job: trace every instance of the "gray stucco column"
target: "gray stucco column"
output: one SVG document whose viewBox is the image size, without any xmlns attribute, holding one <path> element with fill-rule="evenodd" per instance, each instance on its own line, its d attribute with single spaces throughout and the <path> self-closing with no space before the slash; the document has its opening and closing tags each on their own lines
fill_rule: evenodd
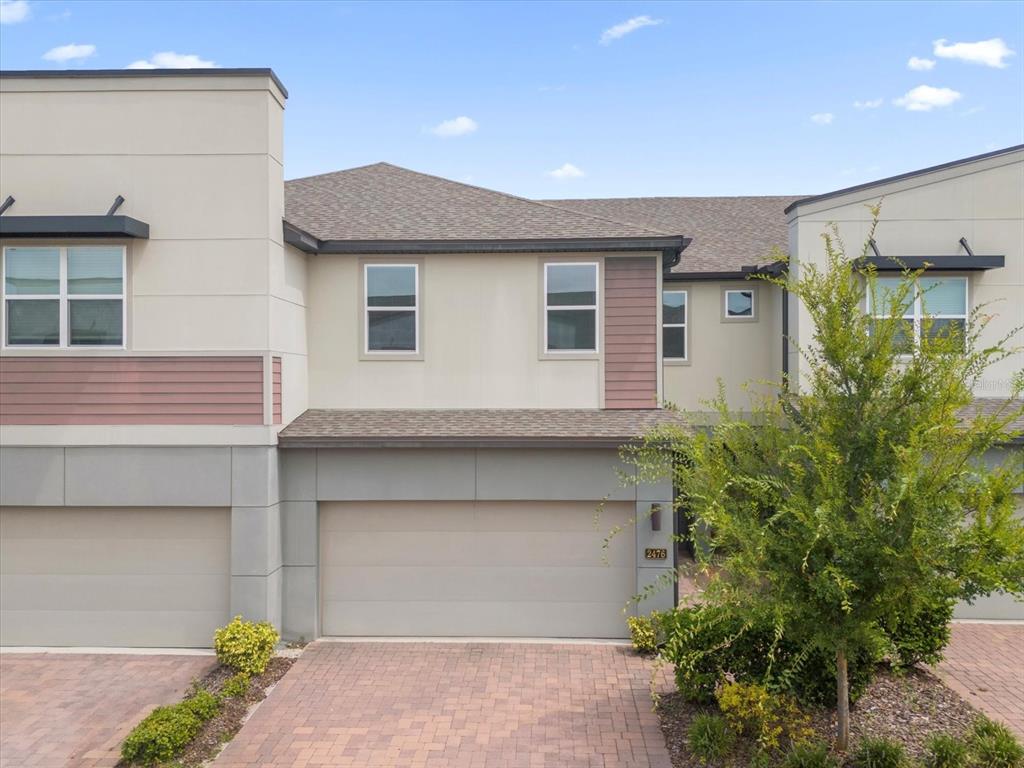
<svg viewBox="0 0 1024 768">
<path fill-rule="evenodd" d="M 636 544 L 637 584 L 638 594 L 643 594 L 645 589 L 653 587 L 654 591 L 636 605 L 636 614 L 643 615 L 655 610 L 669 610 L 675 606 L 676 585 L 672 577 L 675 562 L 674 551 L 676 544 L 673 540 L 674 518 L 671 478 L 655 483 L 641 483 L 637 485 L 636 518 Z M 652 515 L 652 508 L 655 504 L 661 510 Z M 650 559 L 646 556 L 649 550 L 654 557 Z M 663 551 L 665 558 L 659 559 Z M 654 530 L 656 526 L 661 530 Z"/>
<path fill-rule="evenodd" d="M 282 623 L 282 547 L 278 460 L 276 447 L 247 446 L 231 448 L 231 568 L 230 607 L 232 616 L 240 614 L 249 620 L 267 620 L 280 629 Z"/>
<path fill-rule="evenodd" d="M 282 635 L 285 639 L 310 641 L 319 635 L 319 580 L 318 576 L 319 536 L 317 490 L 317 453 L 315 449 L 287 449 L 280 451 L 281 496 L 282 568 L 283 607 L 282 612 Z"/>
</svg>

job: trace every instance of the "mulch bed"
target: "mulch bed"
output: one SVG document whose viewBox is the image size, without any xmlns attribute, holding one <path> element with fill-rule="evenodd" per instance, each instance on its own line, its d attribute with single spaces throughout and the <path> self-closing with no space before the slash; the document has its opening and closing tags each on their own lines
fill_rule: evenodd
<svg viewBox="0 0 1024 768">
<path fill-rule="evenodd" d="M 269 691 L 289 670 L 297 658 L 276 656 L 271 660 L 263 674 L 251 678 L 248 693 L 239 697 L 224 697 L 217 715 L 205 723 L 202 729 L 195 738 L 170 765 L 185 768 L 199 768 L 214 758 L 239 730 L 253 708 L 265 698 Z M 232 668 L 219 664 L 203 677 L 194 682 L 190 695 L 197 690 L 206 690 L 214 694 L 219 694 L 225 682 L 235 674 Z"/>
<path fill-rule="evenodd" d="M 252 708 L 264 699 L 269 691 L 284 675 L 294 662 L 295 658 L 275 657 L 269 663 L 263 674 L 252 678 L 246 695 L 239 697 L 225 697 L 217 715 L 206 723 L 201 731 L 176 761 L 182 765 L 191 768 L 200 766 L 217 755 L 225 744 L 238 732 Z M 223 685 L 235 672 L 227 666 L 219 665 L 198 682 L 198 686 L 217 694 Z"/>
<path fill-rule="evenodd" d="M 945 733 L 958 737 L 964 735 L 979 712 L 929 672 L 917 668 L 898 672 L 882 666 L 866 691 L 851 709 L 851 753 L 863 736 L 891 738 L 901 743 L 910 757 L 919 758 L 923 755 L 925 741 L 935 733 Z M 689 727 L 695 715 L 715 708 L 688 703 L 678 692 L 661 696 L 658 706 L 659 716 L 674 768 L 690 768 L 703 765 L 709 768 L 735 768 L 748 765 L 755 748 L 750 742 L 739 739 L 732 754 L 725 761 L 704 763 L 690 752 L 687 741 Z M 821 740 L 831 742 L 835 731 L 835 712 L 830 710 L 818 710 L 811 713 L 813 727 Z"/>
</svg>

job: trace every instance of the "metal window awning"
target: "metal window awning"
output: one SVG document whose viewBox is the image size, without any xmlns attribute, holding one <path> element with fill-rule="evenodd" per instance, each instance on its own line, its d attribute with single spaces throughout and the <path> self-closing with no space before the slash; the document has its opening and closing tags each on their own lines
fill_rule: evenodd
<svg viewBox="0 0 1024 768">
<path fill-rule="evenodd" d="M 887 256 L 882 254 L 874 240 L 868 241 L 873 254 L 857 261 L 858 266 L 872 265 L 877 271 L 896 271 L 925 269 L 935 271 L 981 271 L 1005 267 L 1005 255 L 980 255 L 974 253 L 964 236 L 958 241 L 965 253 L 952 255 Z"/>
<path fill-rule="evenodd" d="M 125 215 L 74 215 L 18 216 L 5 215 L 0 217 L 0 237 L 80 237 L 95 238 L 99 237 L 149 239 L 149 224 Z"/>
</svg>

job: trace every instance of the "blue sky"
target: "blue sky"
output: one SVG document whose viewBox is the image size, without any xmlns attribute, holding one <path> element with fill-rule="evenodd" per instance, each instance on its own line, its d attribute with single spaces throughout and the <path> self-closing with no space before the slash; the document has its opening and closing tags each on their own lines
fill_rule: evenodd
<svg viewBox="0 0 1024 768">
<path fill-rule="evenodd" d="M 286 113 L 286 178 L 383 161 L 530 197 L 677 195 L 812 194 L 1024 142 L 1024 2 L 964 3 L 554 3 L 116 2 L 3 0 L 0 14 L 0 64 L 4 69 L 119 68 L 183 61 L 204 62 L 226 67 L 271 66 L 291 91 Z"/>
</svg>

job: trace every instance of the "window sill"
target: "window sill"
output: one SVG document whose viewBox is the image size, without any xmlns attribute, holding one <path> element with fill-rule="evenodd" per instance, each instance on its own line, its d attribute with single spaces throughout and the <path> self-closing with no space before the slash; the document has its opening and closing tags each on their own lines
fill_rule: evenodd
<svg viewBox="0 0 1024 768">
<path fill-rule="evenodd" d="M 539 359 L 543 361 L 556 360 L 554 361 L 563 360 L 600 360 L 600 352 L 570 351 L 564 352 L 540 352 Z"/>
<path fill-rule="evenodd" d="M 405 353 L 397 352 L 388 352 L 374 353 L 362 352 L 359 356 L 359 361 L 383 362 L 406 361 L 413 362 L 420 361 L 424 361 L 424 355 L 421 350 L 420 352 L 414 352 Z"/>
<path fill-rule="evenodd" d="M 667 358 L 663 358 L 662 362 L 664 366 L 675 367 L 688 367 L 693 363 L 689 359 Z"/>
</svg>

